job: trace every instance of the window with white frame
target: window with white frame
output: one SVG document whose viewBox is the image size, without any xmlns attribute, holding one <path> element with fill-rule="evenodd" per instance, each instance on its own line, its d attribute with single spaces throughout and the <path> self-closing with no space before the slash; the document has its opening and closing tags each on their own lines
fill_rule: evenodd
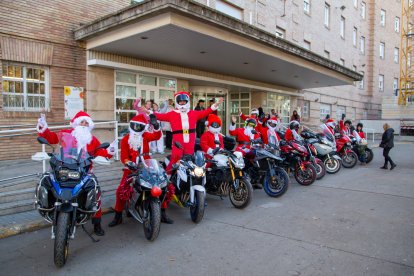
<svg viewBox="0 0 414 276">
<path fill-rule="evenodd" d="M 361 81 L 359 81 L 359 89 L 364 89 L 364 77 L 363 77 Z M 364 75 L 364 71 L 360 71 L 360 74 L 364 76 Z"/>
<path fill-rule="evenodd" d="M 356 48 L 357 44 L 357 29 L 355 26 L 353 29 L 353 46 L 355 46 Z"/>
<path fill-rule="evenodd" d="M 379 90 L 380 92 L 384 91 L 384 75 L 381 75 L 380 73 L 378 80 L 378 84 Z"/>
<path fill-rule="evenodd" d="M 49 108 L 49 87 L 48 83 L 49 77 L 49 72 L 48 68 L 34 65 L 26 65 L 3 62 L 2 67 L 2 84 L 3 110 L 23 111 L 38 111 Z"/>
<path fill-rule="evenodd" d="M 304 12 L 308 14 L 310 14 L 311 8 L 311 0 L 304 0 Z"/>
<path fill-rule="evenodd" d="M 360 38 L 360 51 L 363 55 L 365 52 L 365 38 L 366 37 L 362 36 Z"/>
<path fill-rule="evenodd" d="M 398 96 L 398 92 L 399 80 L 398 78 L 394 78 L 393 81 L 393 90 L 394 96 Z"/>
<path fill-rule="evenodd" d="M 395 63 L 399 63 L 399 48 L 395 47 L 394 50 L 394 61 Z"/>
<path fill-rule="evenodd" d="M 351 112 L 351 117 L 352 121 L 356 120 L 356 107 L 352 107 Z"/>
<path fill-rule="evenodd" d="M 286 33 L 285 29 L 282 28 L 278 26 L 276 26 L 276 36 L 280 38 L 285 38 L 286 34 Z"/>
<path fill-rule="evenodd" d="M 381 8 L 380 15 L 380 22 L 381 26 L 385 26 L 386 22 L 386 11 L 382 9 Z"/>
<path fill-rule="evenodd" d="M 399 33 L 400 31 L 400 19 L 399 17 L 395 17 L 395 24 L 394 29 L 395 27 L 395 32 Z"/>
<path fill-rule="evenodd" d="M 340 64 L 343 66 L 345 66 L 345 60 L 341 58 L 340 60 Z"/>
<path fill-rule="evenodd" d="M 331 115 L 331 106 L 332 105 L 328 104 L 321 103 L 320 106 L 320 119 L 321 121 L 325 120 L 327 114 Z"/>
<path fill-rule="evenodd" d="M 324 57 L 329 59 L 330 57 L 330 52 L 326 50 L 324 52 Z"/>
<path fill-rule="evenodd" d="M 354 1 L 354 7 L 357 8 L 358 8 L 358 0 L 354 0 L 353 3 Z"/>
<path fill-rule="evenodd" d="M 366 16 L 366 4 L 365 2 L 361 2 L 361 6 L 360 15 L 364 20 Z"/>
<path fill-rule="evenodd" d="M 342 15 L 340 21 L 340 34 L 341 38 L 345 38 L 345 19 Z"/>
<path fill-rule="evenodd" d="M 308 50 L 311 50 L 311 42 L 310 42 L 306 40 L 304 40 L 304 48 Z"/>
<path fill-rule="evenodd" d="M 307 100 L 303 101 L 303 108 L 301 116 L 302 116 L 302 119 L 309 119 L 310 117 L 310 101 L 305 101 Z"/>
<path fill-rule="evenodd" d="M 244 19 L 243 18 L 243 9 L 240 8 L 236 6 L 230 4 L 224 1 L 218 0 L 216 0 L 216 10 L 217 10 L 240 20 Z"/>
<path fill-rule="evenodd" d="M 330 6 L 329 4 L 325 2 L 324 13 L 324 25 L 328 28 L 329 28 L 330 22 Z"/>
<path fill-rule="evenodd" d="M 346 114 L 346 107 L 344 106 L 338 105 L 337 108 L 336 113 L 337 117 L 336 115 L 338 121 L 342 119 L 342 114 Z"/>
<path fill-rule="evenodd" d="M 380 41 L 379 55 L 381 59 L 384 59 L 385 57 L 385 43 L 381 42 Z"/>
</svg>

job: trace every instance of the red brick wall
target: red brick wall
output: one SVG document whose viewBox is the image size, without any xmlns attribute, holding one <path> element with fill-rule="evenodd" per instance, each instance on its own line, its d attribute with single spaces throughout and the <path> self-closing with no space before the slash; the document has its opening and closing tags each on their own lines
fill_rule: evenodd
<svg viewBox="0 0 414 276">
<path fill-rule="evenodd" d="M 19 39 L 35 41 L 41 43 L 53 44 L 53 58 L 49 73 L 50 78 L 49 89 L 50 111 L 46 114 L 48 123 L 59 122 L 64 122 L 63 86 L 81 86 L 88 90 L 86 86 L 86 54 L 84 46 L 73 39 L 73 31 L 82 25 L 130 5 L 130 0 L 81 0 L 73 1 L 53 0 L 25 1 L 3 0 L 0 3 L 0 36 L 7 36 Z M 33 135 L 22 138 L 0 138 L 0 160 L 26 158 L 39 149 Z M 40 112 L 12 112 L 3 110 L 3 100 L 0 96 L 0 126 L 29 123 L 35 125 Z M 2 51 L 0 47 L 0 78 L 2 74 Z M 13 149 L 10 149 L 9 142 L 13 142 Z M 3 88 L 0 84 L 0 93 Z"/>
</svg>

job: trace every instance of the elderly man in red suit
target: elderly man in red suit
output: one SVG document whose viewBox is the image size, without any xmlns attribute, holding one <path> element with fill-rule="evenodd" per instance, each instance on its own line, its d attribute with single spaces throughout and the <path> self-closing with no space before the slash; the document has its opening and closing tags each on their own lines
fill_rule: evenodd
<svg viewBox="0 0 414 276">
<path fill-rule="evenodd" d="M 101 143 L 96 137 L 91 134 L 92 129 L 94 128 L 94 124 L 90 116 L 86 112 L 80 111 L 73 117 L 71 121 L 71 125 L 73 129 L 66 129 L 62 130 L 57 133 L 53 132 L 49 129 L 46 121 L 43 117 L 38 120 L 37 128 L 39 136 L 44 138 L 51 144 L 55 144 L 59 143 L 59 133 L 70 133 L 76 139 L 77 143 L 78 149 L 85 148 L 89 153 L 95 156 L 101 156 L 109 158 L 115 154 L 115 150 L 114 147 L 110 147 L 107 149 L 101 149 L 95 150 Z M 103 236 L 105 233 L 101 226 L 101 220 L 102 212 L 100 207 L 99 210 L 92 219 L 92 222 L 94 226 L 94 231 L 96 235 Z M 99 201 L 99 208 L 101 204 Z"/>
<path fill-rule="evenodd" d="M 149 131 L 149 125 L 147 119 L 143 114 L 139 114 L 131 119 L 129 127 L 129 134 L 125 135 L 121 141 L 121 162 L 125 165 L 131 162 L 136 164 L 139 162 L 139 158 L 150 159 L 149 152 L 149 143 L 152 141 L 156 141 L 161 138 L 162 134 L 159 124 L 156 120 L 150 121 L 153 127 L 153 131 Z M 108 224 L 110 228 L 122 223 L 122 211 L 123 211 L 127 200 L 129 199 L 129 195 L 125 193 L 128 183 L 126 183 L 127 176 L 132 173 L 129 169 L 125 169 L 121 180 L 116 192 L 115 215 L 114 219 Z M 165 221 L 165 210 L 162 210 L 162 217 Z"/>
<path fill-rule="evenodd" d="M 223 148 L 223 138 L 221 134 L 220 135 L 222 123 L 220 118 L 214 114 L 210 114 L 208 117 L 206 122 L 208 127 L 208 131 L 203 133 L 200 139 L 200 145 L 203 151 L 211 158 L 212 156 L 213 151 L 216 147 Z M 219 141 L 220 143 L 221 144 L 216 144 L 215 141 Z"/>
</svg>

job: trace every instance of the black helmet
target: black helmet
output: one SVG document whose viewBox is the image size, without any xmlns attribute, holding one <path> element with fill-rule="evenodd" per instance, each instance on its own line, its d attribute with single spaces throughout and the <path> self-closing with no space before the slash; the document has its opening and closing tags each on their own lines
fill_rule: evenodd
<svg viewBox="0 0 414 276">
<path fill-rule="evenodd" d="M 249 126 L 249 125 L 253 127 L 254 128 L 256 127 L 257 123 L 257 121 L 256 120 L 252 118 L 248 118 L 247 120 L 246 118 L 245 125 L 245 126 Z"/>
<path fill-rule="evenodd" d="M 299 129 L 300 124 L 299 123 L 299 122 L 295 120 L 290 122 L 289 127 L 291 129 Z"/>
</svg>

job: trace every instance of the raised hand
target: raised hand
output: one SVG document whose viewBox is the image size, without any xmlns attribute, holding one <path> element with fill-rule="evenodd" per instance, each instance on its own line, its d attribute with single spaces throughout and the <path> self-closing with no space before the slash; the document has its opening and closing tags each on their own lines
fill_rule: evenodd
<svg viewBox="0 0 414 276">
<path fill-rule="evenodd" d="M 138 113 L 141 107 L 141 98 L 139 98 L 135 100 L 133 104 L 134 111 L 135 109 Z"/>
<path fill-rule="evenodd" d="M 38 120 L 38 122 L 36 128 L 39 133 L 43 133 L 48 127 L 48 125 L 46 121 L 45 115 L 43 112 Z"/>
</svg>

